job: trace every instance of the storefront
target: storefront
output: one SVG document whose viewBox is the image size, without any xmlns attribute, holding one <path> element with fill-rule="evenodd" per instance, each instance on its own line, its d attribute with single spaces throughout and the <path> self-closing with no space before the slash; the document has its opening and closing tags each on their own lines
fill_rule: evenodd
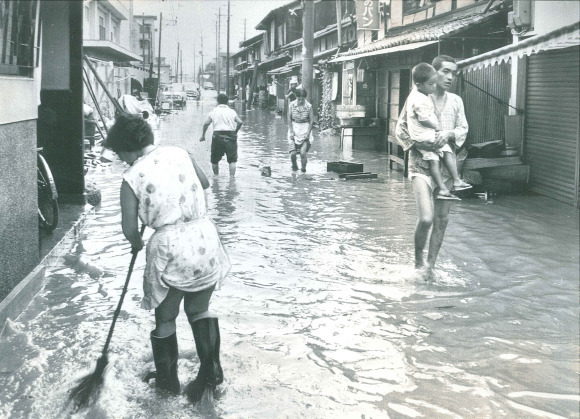
<svg viewBox="0 0 580 419">
<path fill-rule="evenodd" d="M 578 134 L 580 83 L 578 70 L 580 60 L 579 47 L 543 52 L 529 57 L 527 73 L 524 159 L 530 166 L 530 187 L 541 194 L 564 202 L 578 204 L 578 171 L 579 164 L 578 149 L 579 145 Z"/>
<path fill-rule="evenodd" d="M 580 64 L 580 23 L 576 23 L 545 34 L 534 36 L 522 41 L 458 63 L 465 71 L 476 68 L 493 67 L 516 60 L 520 68 L 517 72 L 512 71 L 512 77 L 516 77 L 517 94 L 522 96 L 521 103 L 524 116 L 521 151 L 524 163 L 530 167 L 529 188 L 538 193 L 575 206 L 579 206 L 580 148 L 579 130 Z"/>
</svg>

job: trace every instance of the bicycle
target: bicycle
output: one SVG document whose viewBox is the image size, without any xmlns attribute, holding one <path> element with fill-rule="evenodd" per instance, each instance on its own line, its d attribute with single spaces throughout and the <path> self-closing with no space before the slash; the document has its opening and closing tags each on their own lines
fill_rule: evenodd
<svg viewBox="0 0 580 419">
<path fill-rule="evenodd" d="M 39 147 L 37 150 L 37 173 L 38 195 L 38 204 L 39 226 L 48 231 L 52 231 L 57 227 L 59 215 L 58 198 L 56 187 L 52 173 L 46 161 L 42 155 L 43 148 Z"/>
</svg>

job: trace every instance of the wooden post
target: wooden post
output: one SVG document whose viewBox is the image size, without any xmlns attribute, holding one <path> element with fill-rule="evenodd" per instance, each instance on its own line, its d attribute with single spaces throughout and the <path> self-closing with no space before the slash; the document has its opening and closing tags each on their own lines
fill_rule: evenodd
<svg viewBox="0 0 580 419">
<path fill-rule="evenodd" d="M 254 62 L 255 66 L 253 72 L 253 73 L 250 92 L 250 96 L 248 99 L 248 108 L 251 108 L 253 96 L 256 88 L 257 87 L 258 69 L 260 61 L 259 60 L 255 60 Z"/>
<path fill-rule="evenodd" d="M 226 63 L 226 93 L 229 97 L 231 95 L 230 86 L 230 0 L 228 0 L 227 24 L 227 40 Z"/>
<path fill-rule="evenodd" d="M 308 98 L 312 94 L 313 64 L 314 27 L 314 2 L 307 0 L 303 2 L 304 7 L 303 18 L 303 38 L 302 61 L 302 87 L 308 92 Z"/>
<path fill-rule="evenodd" d="M 337 27 L 337 40 L 339 50 L 342 44 L 342 27 L 341 23 L 342 19 L 342 7 L 341 1 L 343 0 L 336 0 L 336 7 Z"/>
<path fill-rule="evenodd" d="M 160 14 L 159 32 L 159 36 L 158 55 L 158 63 L 157 67 L 158 75 L 158 89 L 161 84 L 160 77 L 161 79 L 160 64 L 161 52 L 161 48 L 162 20 L 162 11 Z"/>
</svg>

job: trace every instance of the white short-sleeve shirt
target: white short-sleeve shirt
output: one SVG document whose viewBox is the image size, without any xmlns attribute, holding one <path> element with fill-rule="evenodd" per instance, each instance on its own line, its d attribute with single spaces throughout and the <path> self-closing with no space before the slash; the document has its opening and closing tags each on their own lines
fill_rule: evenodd
<svg viewBox="0 0 580 419">
<path fill-rule="evenodd" d="M 236 119 L 237 113 L 227 105 L 223 104 L 220 104 L 209 113 L 209 117 L 211 118 L 213 125 L 213 131 L 235 131 L 237 127 Z"/>
</svg>

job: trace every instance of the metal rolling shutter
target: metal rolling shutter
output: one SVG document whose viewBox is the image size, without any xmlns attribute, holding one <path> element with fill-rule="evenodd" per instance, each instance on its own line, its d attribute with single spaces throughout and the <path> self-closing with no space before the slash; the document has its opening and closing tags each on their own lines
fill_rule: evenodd
<svg viewBox="0 0 580 419">
<path fill-rule="evenodd" d="M 530 188 L 543 195 L 578 206 L 578 173 L 579 111 L 580 77 L 579 73 L 580 47 L 569 48 L 539 53 L 529 57 L 527 77 L 524 157 L 530 167 Z"/>
</svg>

